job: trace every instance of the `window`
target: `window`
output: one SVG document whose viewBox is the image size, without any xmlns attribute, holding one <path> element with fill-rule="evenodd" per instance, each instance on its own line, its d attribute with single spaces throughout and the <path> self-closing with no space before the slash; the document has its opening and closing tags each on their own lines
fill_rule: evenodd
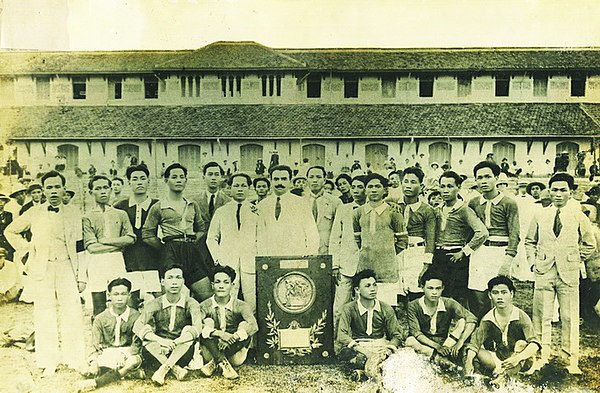
<svg viewBox="0 0 600 393">
<path fill-rule="evenodd" d="M 358 96 L 358 77 L 356 76 L 347 76 L 345 77 L 344 78 L 344 98 L 357 98 Z"/>
<path fill-rule="evenodd" d="M 585 96 L 585 94 L 586 76 L 582 75 L 575 75 L 571 76 L 571 96 L 576 97 L 581 97 Z"/>
<path fill-rule="evenodd" d="M 394 76 L 385 76 L 381 78 L 382 86 L 382 97 L 387 98 L 392 98 L 396 97 L 396 77 Z"/>
<path fill-rule="evenodd" d="M 534 96 L 537 97 L 543 97 L 547 96 L 548 79 L 548 75 L 534 75 L 533 78 Z"/>
<path fill-rule="evenodd" d="M 321 96 L 321 81 L 322 79 L 320 75 L 312 75 L 307 78 L 307 98 L 320 98 Z"/>
<path fill-rule="evenodd" d="M 471 76 L 458 76 L 457 79 L 457 93 L 458 97 L 465 97 L 470 96 L 471 92 L 472 80 Z"/>
<path fill-rule="evenodd" d="M 109 99 L 121 99 L 122 97 L 122 79 L 120 78 L 109 78 L 108 81 L 109 89 L 108 93 L 109 95 Z"/>
<path fill-rule="evenodd" d="M 78 77 L 72 79 L 73 93 L 73 99 L 85 99 L 86 97 L 86 78 L 82 78 Z"/>
<path fill-rule="evenodd" d="M 230 97 L 237 96 L 241 96 L 241 82 L 242 76 L 234 76 L 230 75 L 228 76 L 220 76 L 223 97 Z"/>
<path fill-rule="evenodd" d="M 158 80 L 155 76 L 151 76 L 149 77 L 145 77 L 144 80 L 144 97 L 147 99 L 157 99 L 159 90 L 158 89 Z"/>
<path fill-rule="evenodd" d="M 36 77 L 36 95 L 37 99 L 42 100 L 44 100 L 49 99 L 50 95 L 50 78 L 48 77 Z"/>
<path fill-rule="evenodd" d="M 509 96 L 509 90 L 510 78 L 509 76 L 501 75 L 497 75 L 495 81 L 495 96 L 500 97 L 505 97 Z"/>
<path fill-rule="evenodd" d="M 281 75 L 264 75 L 261 77 L 262 83 L 262 96 L 281 96 Z"/>
<path fill-rule="evenodd" d="M 432 76 L 423 76 L 419 78 L 419 97 L 433 97 L 433 88 L 434 80 Z"/>
</svg>

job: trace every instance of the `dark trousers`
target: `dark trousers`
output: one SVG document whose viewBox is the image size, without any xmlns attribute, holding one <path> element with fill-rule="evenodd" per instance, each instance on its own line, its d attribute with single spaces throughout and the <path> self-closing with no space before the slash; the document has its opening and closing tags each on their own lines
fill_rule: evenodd
<svg viewBox="0 0 600 393">
<path fill-rule="evenodd" d="M 444 279 L 444 289 L 443 296 L 454 298 L 458 302 L 465 307 L 468 307 L 469 292 L 468 287 L 469 257 L 467 256 L 456 262 L 450 261 L 451 254 L 458 252 L 462 249 L 460 248 L 450 250 L 436 249 L 433 257 L 431 269 L 440 274 Z"/>
</svg>

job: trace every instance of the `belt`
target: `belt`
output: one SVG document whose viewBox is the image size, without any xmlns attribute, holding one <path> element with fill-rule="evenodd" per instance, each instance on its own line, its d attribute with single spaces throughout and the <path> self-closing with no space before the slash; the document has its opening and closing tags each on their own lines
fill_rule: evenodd
<svg viewBox="0 0 600 393">
<path fill-rule="evenodd" d="M 494 247 L 504 247 L 508 246 L 508 242 L 502 241 L 500 241 L 486 240 L 484 243 L 485 246 Z"/>
<path fill-rule="evenodd" d="M 163 242 L 167 243 L 168 242 L 195 242 L 196 240 L 196 235 L 190 235 L 183 234 L 179 235 L 167 236 L 163 238 Z"/>
<path fill-rule="evenodd" d="M 408 248 L 414 247 L 418 247 L 425 246 L 425 242 L 418 242 L 414 243 L 410 243 L 408 244 Z"/>
<path fill-rule="evenodd" d="M 458 251 L 462 250 L 462 246 L 441 246 L 436 248 L 438 250 L 446 252 L 453 251 Z"/>
</svg>

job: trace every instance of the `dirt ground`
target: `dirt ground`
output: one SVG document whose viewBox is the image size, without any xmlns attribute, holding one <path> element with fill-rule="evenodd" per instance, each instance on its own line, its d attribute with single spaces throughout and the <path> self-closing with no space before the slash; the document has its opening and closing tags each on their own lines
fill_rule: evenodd
<svg viewBox="0 0 600 393">
<path fill-rule="evenodd" d="M 129 380 L 97 390 L 101 393 L 116 392 L 170 392 L 174 393 L 193 392 L 376 392 L 380 386 L 374 382 L 357 383 L 350 380 L 341 367 L 334 365 L 304 366 L 268 366 L 244 365 L 239 370 L 241 377 L 238 381 L 230 381 L 221 377 L 205 378 L 192 371 L 185 381 L 179 382 L 170 378 L 163 387 L 154 386 L 151 381 Z M 598 328 L 585 323 L 581 326 L 581 368 L 585 374 L 575 377 L 565 374 L 559 360 L 555 360 L 535 375 L 528 378 L 522 377 L 513 384 L 498 390 L 504 392 L 600 392 L 600 344 Z M 490 391 L 483 383 L 467 384 L 460 374 L 444 372 L 432 367 L 423 359 L 405 350 L 391 362 L 383 384 L 388 390 L 399 392 L 459 392 L 472 393 Z M 16 347 L 0 348 L 0 393 L 25 392 L 73 392 L 75 382 L 83 378 L 74 371 L 61 369 L 52 377 L 41 379 L 39 370 L 35 366 L 33 353 Z M 20 303 L 0 305 L 0 333 L 15 326 L 32 328 L 32 306 Z M 532 301 L 532 283 L 517 283 L 516 304 L 530 314 Z M 406 332 L 405 313 L 402 307 L 399 312 L 401 323 Z M 559 325 L 555 325 L 553 335 L 557 342 Z"/>
</svg>

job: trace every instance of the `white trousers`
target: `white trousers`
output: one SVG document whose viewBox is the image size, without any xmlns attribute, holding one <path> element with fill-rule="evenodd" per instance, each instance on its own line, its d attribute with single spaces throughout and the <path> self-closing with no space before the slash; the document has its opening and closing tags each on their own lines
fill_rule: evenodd
<svg viewBox="0 0 600 393">
<path fill-rule="evenodd" d="M 35 352 L 37 365 L 41 368 L 53 368 L 62 363 L 73 369 L 82 370 L 86 363 L 85 350 L 83 316 L 77 284 L 70 262 L 70 260 L 48 262 L 46 274 L 41 281 L 31 281 L 34 285 L 34 310 Z"/>
</svg>

